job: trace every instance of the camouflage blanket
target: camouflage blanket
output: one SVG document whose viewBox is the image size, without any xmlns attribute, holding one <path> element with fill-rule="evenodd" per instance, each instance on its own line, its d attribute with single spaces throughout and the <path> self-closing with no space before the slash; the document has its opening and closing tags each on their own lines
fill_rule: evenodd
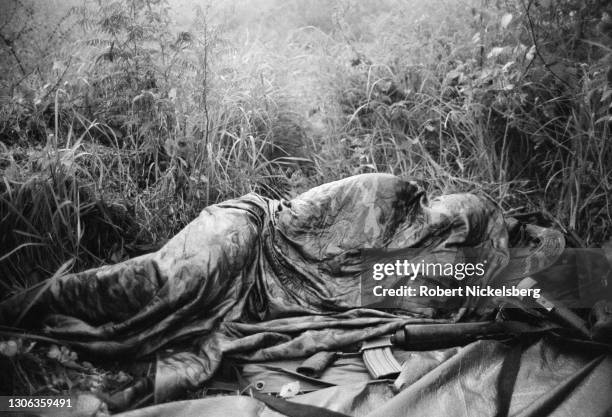
<svg viewBox="0 0 612 417">
<path fill-rule="evenodd" d="M 208 207 L 191 223 L 158 251 L 117 264 L 54 278 L 0 304 L 0 324 L 14 325 L 26 305 L 30 308 L 17 324 L 22 327 L 39 328 L 45 333 L 91 353 L 113 357 L 137 357 L 157 353 L 159 357 L 155 383 L 157 400 L 170 398 L 185 389 L 201 386 L 218 368 L 222 358 L 230 356 L 248 360 L 266 360 L 307 356 L 317 351 L 339 349 L 377 335 L 388 334 L 406 323 L 430 321 L 455 321 L 467 315 L 483 315 L 481 300 L 464 297 L 457 305 L 444 309 L 430 300 L 407 300 L 391 313 L 365 308 L 361 305 L 359 275 L 363 268 L 360 252 L 363 248 L 418 248 L 420 255 L 436 252 L 453 260 L 462 246 L 478 247 L 489 265 L 481 283 L 491 282 L 508 261 L 508 237 L 502 214 L 496 206 L 485 198 L 470 194 L 459 194 L 430 199 L 416 184 L 387 174 L 364 174 L 317 187 L 290 201 L 272 200 L 253 194 Z M 162 348 L 176 345 L 184 346 L 170 354 L 163 353 Z M 440 282 L 428 277 L 422 279 L 424 285 L 435 285 Z"/>
</svg>

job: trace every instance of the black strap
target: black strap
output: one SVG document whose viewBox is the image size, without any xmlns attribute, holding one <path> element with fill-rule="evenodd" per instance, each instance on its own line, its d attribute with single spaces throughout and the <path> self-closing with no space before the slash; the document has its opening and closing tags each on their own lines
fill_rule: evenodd
<svg viewBox="0 0 612 417">
<path fill-rule="evenodd" d="M 504 359 L 497 381 L 497 411 L 495 415 L 497 417 L 507 417 L 509 414 L 510 405 L 521 362 L 524 346 L 524 342 L 517 342 L 511 349 Z"/>
<path fill-rule="evenodd" d="M 311 405 L 288 401 L 283 398 L 261 393 L 251 389 L 250 392 L 252 397 L 260 401 L 273 410 L 290 417 L 350 417 L 348 415 L 330 410 L 326 408 Z M 238 382 L 242 390 L 249 388 L 249 384 L 247 382 L 242 376 L 238 369 L 234 365 L 234 370 L 236 374 Z"/>
<path fill-rule="evenodd" d="M 345 414 L 337 412 L 321 407 L 311 405 L 288 401 L 282 398 L 253 391 L 252 394 L 253 398 L 257 399 L 273 410 L 290 417 L 350 417 Z"/>
</svg>

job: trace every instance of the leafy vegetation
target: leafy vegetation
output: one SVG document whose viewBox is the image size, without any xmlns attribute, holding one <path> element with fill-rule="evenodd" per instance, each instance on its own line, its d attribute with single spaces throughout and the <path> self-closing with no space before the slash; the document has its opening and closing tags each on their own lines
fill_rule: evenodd
<svg viewBox="0 0 612 417">
<path fill-rule="evenodd" d="M 195 8 L 189 1 L 140 0 L 48 2 L 5 0 L 0 21 L 0 173 L 0 287 L 5 295 L 35 284 L 59 271 L 76 270 L 121 260 L 158 247 L 208 205 L 250 192 L 286 199 L 314 185 L 364 172 L 388 172 L 418 180 L 431 192 L 474 191 L 488 195 L 508 213 L 543 212 L 551 223 L 567 232 L 572 245 L 598 245 L 612 235 L 612 139 L 612 11 L 604 0 L 489 0 L 449 1 L 263 0 L 222 2 Z"/>
</svg>

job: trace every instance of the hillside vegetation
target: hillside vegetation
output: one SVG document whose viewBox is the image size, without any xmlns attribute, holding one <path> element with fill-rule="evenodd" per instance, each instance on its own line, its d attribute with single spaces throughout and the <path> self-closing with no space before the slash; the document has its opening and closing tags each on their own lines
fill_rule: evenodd
<svg viewBox="0 0 612 417">
<path fill-rule="evenodd" d="M 208 205 L 253 191 L 273 198 L 289 198 L 312 186 L 358 173 L 387 172 L 416 179 L 431 192 L 473 191 L 486 194 L 509 214 L 539 211 L 549 223 L 569 234 L 572 245 L 598 245 L 612 235 L 612 141 L 609 134 L 612 123 L 612 22 L 606 1 L 600 0 L 419 0 L 240 0 L 210 3 L 152 0 L 68 1 L 3 0 L 0 21 L 0 289 L 6 295 L 58 273 L 114 262 L 157 248 Z"/>
</svg>

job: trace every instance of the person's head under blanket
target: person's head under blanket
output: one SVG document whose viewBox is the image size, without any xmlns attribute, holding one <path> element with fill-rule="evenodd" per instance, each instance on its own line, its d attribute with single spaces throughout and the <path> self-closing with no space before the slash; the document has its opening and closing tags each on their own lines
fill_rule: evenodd
<svg viewBox="0 0 612 417">
<path fill-rule="evenodd" d="M 218 321 L 258 321 L 305 314 L 333 313 L 360 307 L 361 250 L 372 248 L 414 248 L 420 260 L 436 252 L 437 259 L 457 260 L 457 251 L 464 247 L 477 248 L 487 264 L 486 274 L 480 278 L 481 284 L 492 283 L 509 261 L 508 236 L 501 210 L 487 198 L 472 194 L 452 194 L 429 199 L 415 183 L 387 174 L 362 174 L 316 187 L 287 202 L 268 199 L 252 194 L 209 207 L 157 252 L 116 264 L 56 278 L 0 304 L 0 319 L 7 325 L 33 324 L 42 318 L 49 332 L 61 336 L 80 335 L 96 339 L 121 341 L 116 348 L 128 346 L 142 352 L 148 352 L 176 337 L 212 329 Z M 399 306 L 409 314 L 434 317 L 442 313 L 457 317 L 477 304 L 468 298 L 449 300 L 434 296 L 429 299 L 408 299 Z M 429 277 L 416 279 L 413 285 L 465 285 L 465 281 Z M 559 252 L 554 248 L 544 261 L 550 263 Z"/>
</svg>

